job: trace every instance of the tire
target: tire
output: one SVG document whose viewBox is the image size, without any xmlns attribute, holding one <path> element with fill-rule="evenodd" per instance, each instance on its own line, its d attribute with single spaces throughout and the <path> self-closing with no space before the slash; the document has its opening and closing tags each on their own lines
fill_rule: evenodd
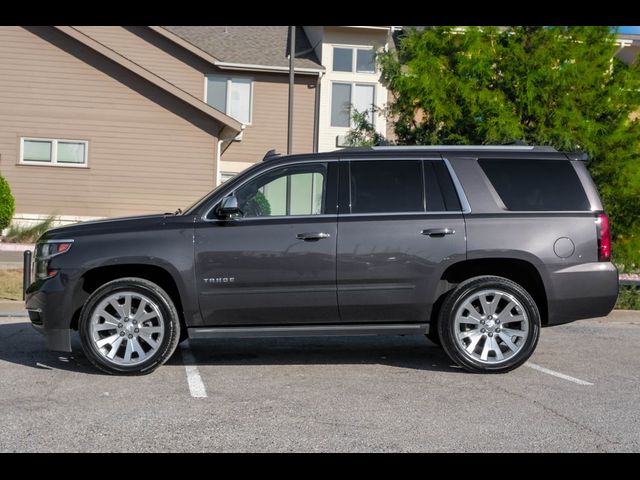
<svg viewBox="0 0 640 480">
<path fill-rule="evenodd" d="M 444 350 L 456 364 L 471 372 L 480 373 L 504 373 L 519 367 L 532 355 L 538 342 L 541 322 L 537 305 L 529 293 L 520 285 L 506 278 L 494 276 L 482 276 L 469 279 L 459 284 L 448 296 L 444 302 L 438 318 L 438 330 Z"/>
<path fill-rule="evenodd" d="M 108 282 L 93 292 L 87 300 L 80 315 L 79 330 L 83 352 L 94 366 L 108 374 L 131 375 L 148 374 L 167 361 L 176 349 L 181 335 L 179 316 L 174 304 L 169 295 L 155 283 L 141 278 L 129 277 Z"/>
</svg>

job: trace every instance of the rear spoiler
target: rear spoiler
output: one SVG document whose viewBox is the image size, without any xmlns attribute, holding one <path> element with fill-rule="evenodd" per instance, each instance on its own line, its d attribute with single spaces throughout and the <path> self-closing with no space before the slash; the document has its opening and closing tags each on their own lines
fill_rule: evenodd
<svg viewBox="0 0 640 480">
<path fill-rule="evenodd" d="M 583 152 L 563 152 L 567 157 L 570 160 L 587 162 L 589 161 L 589 157 L 587 153 Z"/>
</svg>

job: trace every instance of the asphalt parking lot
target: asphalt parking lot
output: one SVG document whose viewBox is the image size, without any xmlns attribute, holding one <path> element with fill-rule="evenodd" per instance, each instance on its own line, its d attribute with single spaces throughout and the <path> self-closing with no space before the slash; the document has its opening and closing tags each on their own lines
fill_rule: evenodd
<svg viewBox="0 0 640 480">
<path fill-rule="evenodd" d="M 93 369 L 80 350 L 78 337 L 73 338 L 74 354 L 64 356 L 46 350 L 43 340 L 24 318 L 0 318 L 0 451 L 127 451 L 136 452 L 159 451 L 336 451 L 589 452 L 640 451 L 640 312 L 616 312 L 609 317 L 544 329 L 536 352 L 527 365 L 505 375 L 473 375 L 453 366 L 441 350 L 422 337 L 375 337 L 214 340 L 193 341 L 179 349 L 166 365 L 150 375 L 139 377 L 115 377 L 102 374 Z"/>
</svg>

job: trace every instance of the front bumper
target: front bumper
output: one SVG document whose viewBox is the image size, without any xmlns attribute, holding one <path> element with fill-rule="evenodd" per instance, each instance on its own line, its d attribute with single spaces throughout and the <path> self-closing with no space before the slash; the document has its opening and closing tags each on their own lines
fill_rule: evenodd
<svg viewBox="0 0 640 480">
<path fill-rule="evenodd" d="M 576 265 L 551 272 L 549 276 L 548 297 L 549 325 L 566 323 L 575 320 L 590 318 L 601 317 L 608 315 L 614 307 L 618 296 L 618 272 L 616 266 L 609 262 L 593 262 Z"/>
<path fill-rule="evenodd" d="M 77 281 L 74 270 L 61 270 L 55 277 L 44 280 L 37 280 L 28 287 L 25 293 L 25 306 L 34 329 L 45 336 L 49 349 L 58 351 L 71 352 L 70 338 L 71 334 L 71 323 L 74 315 L 73 300 L 73 292 Z"/>
</svg>

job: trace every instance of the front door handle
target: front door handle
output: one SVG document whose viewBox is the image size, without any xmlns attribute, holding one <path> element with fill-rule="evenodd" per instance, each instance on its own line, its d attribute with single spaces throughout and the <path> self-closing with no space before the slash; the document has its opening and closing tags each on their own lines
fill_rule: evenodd
<svg viewBox="0 0 640 480">
<path fill-rule="evenodd" d="M 301 233 L 297 234 L 296 238 L 300 240 L 308 241 L 309 240 L 317 240 L 331 237 L 329 233 L 319 232 L 308 232 L 306 233 Z"/>
<path fill-rule="evenodd" d="M 455 234 L 455 230 L 450 228 L 438 228 L 434 229 L 424 229 L 419 232 L 423 235 L 427 235 L 431 237 L 442 237 L 446 235 L 451 235 Z"/>
</svg>

